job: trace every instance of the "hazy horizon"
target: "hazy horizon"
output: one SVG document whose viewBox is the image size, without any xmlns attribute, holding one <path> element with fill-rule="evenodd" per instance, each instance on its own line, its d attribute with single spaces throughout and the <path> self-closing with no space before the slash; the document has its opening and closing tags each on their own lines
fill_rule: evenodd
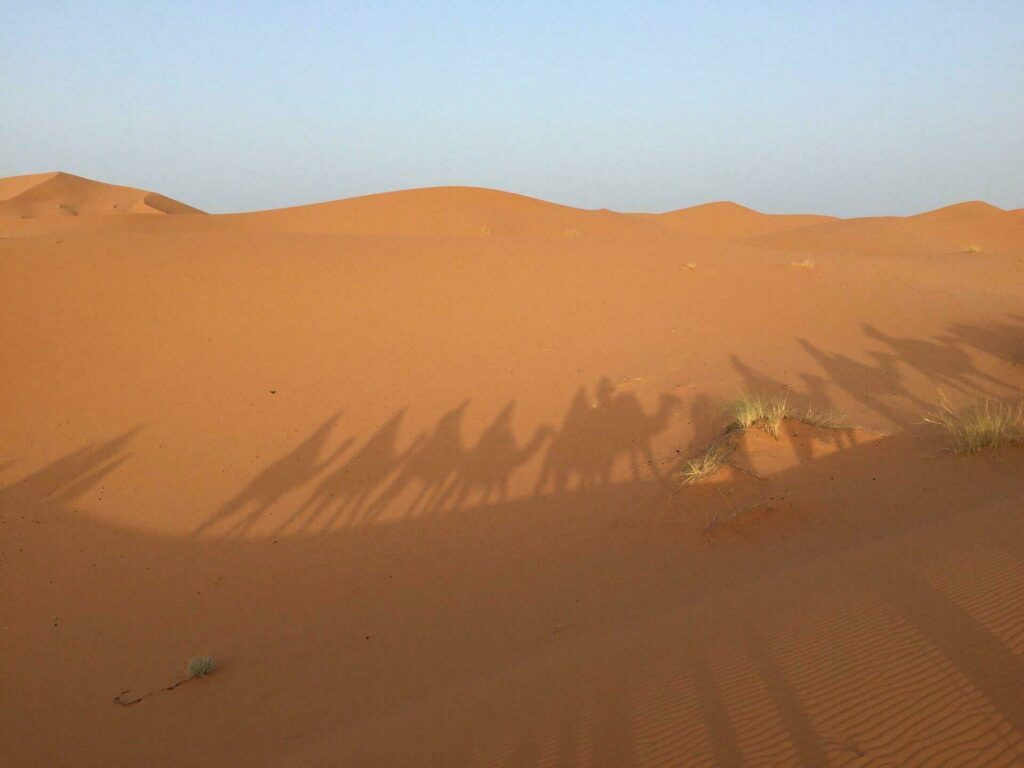
<svg viewBox="0 0 1024 768">
<path fill-rule="evenodd" d="M 295 4 L 285 8 L 188 3 L 143 7 L 127 3 L 95 2 L 68 8 L 7 5 L 0 37 L 0 78 L 8 119 L 0 121 L 0 177 L 60 170 L 103 181 L 150 189 L 215 213 L 274 208 L 416 187 L 463 185 L 495 188 L 578 207 L 655 212 L 725 199 L 766 212 L 808 212 L 847 216 L 915 213 L 977 198 L 1005 208 L 1024 207 L 1024 5 L 1012 3 L 858 5 L 794 3 L 768 10 L 753 2 L 716 5 L 525 3 L 483 10 L 473 3 Z"/>
</svg>

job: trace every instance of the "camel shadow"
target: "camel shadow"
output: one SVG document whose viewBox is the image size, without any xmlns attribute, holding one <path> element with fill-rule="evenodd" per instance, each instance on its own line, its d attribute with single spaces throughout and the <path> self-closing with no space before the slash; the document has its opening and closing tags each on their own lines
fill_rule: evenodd
<svg viewBox="0 0 1024 768">
<path fill-rule="evenodd" d="M 54 506 L 67 504 L 85 494 L 104 478 L 112 473 L 131 457 L 131 453 L 125 453 L 125 448 L 142 428 L 137 427 L 101 444 L 90 444 L 69 454 L 9 485 L 0 487 L 0 505 L 9 502 L 15 504 L 39 504 Z"/>
<path fill-rule="evenodd" d="M 373 493 L 411 454 L 423 440 L 422 434 L 403 453 L 397 450 L 398 435 L 405 412 L 403 408 L 381 426 L 351 458 L 325 476 L 298 509 L 278 527 L 277 533 L 283 532 L 293 523 L 300 521 L 296 532 L 306 532 L 325 512 L 331 515 L 323 526 L 324 530 L 332 528 L 347 513 L 347 519 L 341 522 L 343 527 L 352 527 L 359 519 Z"/>
<path fill-rule="evenodd" d="M 898 359 L 895 355 L 880 353 L 870 353 L 876 364 L 867 364 L 841 353 L 828 353 L 805 339 L 798 339 L 799 344 L 819 365 L 831 381 L 864 407 L 898 426 L 907 427 L 916 420 L 900 408 L 895 407 L 889 403 L 894 398 L 912 403 L 919 412 L 927 411 L 930 406 L 910 392 L 902 383 L 902 378 L 895 364 Z"/>
<path fill-rule="evenodd" d="M 473 448 L 464 453 L 449 493 L 454 493 L 453 509 L 462 509 L 472 494 L 479 494 L 478 505 L 486 505 L 496 492 L 498 503 L 507 502 L 509 481 L 516 470 L 529 462 L 553 433 L 553 429 L 547 425 L 539 425 L 529 440 L 522 446 L 518 445 L 512 425 L 516 402 L 512 401 L 507 404 L 480 436 Z"/>
<path fill-rule="evenodd" d="M 349 447 L 350 441 L 344 444 L 325 460 L 321 461 L 321 455 L 340 412 L 337 412 L 326 420 L 300 444 L 268 466 L 216 512 L 204 521 L 193 531 L 193 535 L 199 535 L 225 521 L 237 517 L 226 531 L 225 536 L 241 535 L 248 531 L 262 516 L 286 494 L 298 488 L 315 477 Z"/>
<path fill-rule="evenodd" d="M 936 337 L 935 341 L 905 337 L 893 337 L 882 332 L 870 324 L 864 324 L 863 329 L 867 337 L 885 343 L 902 362 L 941 386 L 951 388 L 965 394 L 985 393 L 982 383 L 1008 388 L 1009 384 L 975 367 L 968 353 L 962 349 L 958 338 Z"/>
<path fill-rule="evenodd" d="M 953 324 L 947 328 L 954 338 L 962 343 L 1011 365 L 1024 366 L 1024 316 L 1008 315 L 1015 323 L 995 323 L 984 325 L 972 325 L 964 323 Z"/>
<path fill-rule="evenodd" d="M 579 388 L 571 402 L 561 427 L 554 435 L 545 454 L 534 490 L 535 495 L 545 494 L 549 488 L 556 493 L 565 492 L 574 478 L 578 488 L 583 489 L 611 483 L 616 465 L 624 458 L 628 463 L 635 481 L 642 477 L 642 465 L 647 467 L 656 477 L 660 477 L 652 448 L 652 439 L 666 430 L 673 414 L 681 405 L 679 399 L 668 393 L 662 394 L 656 410 L 650 414 L 645 412 L 638 398 L 631 392 L 616 393 L 609 380 L 603 377 L 596 386 L 596 399 L 593 404 L 588 400 L 585 388 Z"/>
<path fill-rule="evenodd" d="M 457 471 L 466 453 L 462 440 L 462 420 L 470 402 L 467 398 L 458 406 L 443 414 L 429 435 L 418 441 L 403 462 L 397 476 L 379 498 L 367 507 L 366 513 L 360 523 L 369 523 L 376 519 L 410 489 L 416 488 L 416 495 L 405 511 L 405 517 L 436 512 L 443 506 L 450 494 L 449 482 Z"/>
</svg>

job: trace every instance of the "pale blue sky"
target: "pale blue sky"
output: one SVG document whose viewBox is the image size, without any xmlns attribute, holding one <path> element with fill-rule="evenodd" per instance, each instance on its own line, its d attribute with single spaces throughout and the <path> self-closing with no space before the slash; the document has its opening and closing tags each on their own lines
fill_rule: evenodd
<svg viewBox="0 0 1024 768">
<path fill-rule="evenodd" d="M 984 199 L 1004 207 L 1024 207 L 1024 0 L 943 2 L 482 2 L 90 2 L 0 1 L 0 176 L 59 170 L 154 190 L 216 212 L 284 206 L 409 187 L 462 184 L 500 188 L 582 207 L 659 211 L 725 198 L 767 211 L 861 215 L 915 212 L 966 199 Z"/>
</svg>

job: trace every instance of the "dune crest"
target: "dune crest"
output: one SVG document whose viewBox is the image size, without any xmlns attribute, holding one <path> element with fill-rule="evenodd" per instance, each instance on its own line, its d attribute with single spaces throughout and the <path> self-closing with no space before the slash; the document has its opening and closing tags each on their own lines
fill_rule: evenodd
<svg viewBox="0 0 1024 768">
<path fill-rule="evenodd" d="M 914 215 L 909 218 L 921 221 L 957 221 L 982 217 L 999 217 L 1007 212 L 1002 209 L 983 201 L 967 201 L 953 204 L 929 211 Z"/>
<path fill-rule="evenodd" d="M 130 187 L 108 184 L 61 172 L 0 178 L 0 218 L 13 218 L 17 219 L 125 214 L 201 214 L 203 211 L 162 195 Z"/>
<path fill-rule="evenodd" d="M 968 201 L 906 217 L 870 217 L 834 220 L 784 232 L 749 238 L 746 242 L 761 247 L 801 252 L 840 253 L 873 256 L 927 255 L 985 252 L 1013 253 L 1024 249 L 1024 220 L 1018 211 L 1004 210 L 983 201 Z"/>
<path fill-rule="evenodd" d="M 730 201 L 718 201 L 662 213 L 625 213 L 604 209 L 582 209 L 501 190 L 463 186 L 442 186 L 393 191 L 300 206 L 196 218 L 165 215 L 204 213 L 197 209 L 157 193 L 94 181 L 63 172 L 0 178 L 0 218 L 11 231 L 42 233 L 56 226 L 82 232 L 117 231 L 210 231 L 214 230 L 400 237 L 538 237 L 561 240 L 583 237 L 642 237 L 653 243 L 679 237 L 693 249 L 725 242 L 787 252 L 876 256 L 905 256 L 968 253 L 1014 253 L 1024 248 L 1024 209 L 1005 210 L 982 201 L 968 201 L 905 217 L 894 216 L 843 218 L 813 214 L 766 214 Z M 142 218 L 109 215 L 124 214 L 161 214 Z"/>
<path fill-rule="evenodd" d="M 654 215 L 644 215 L 664 226 L 680 231 L 731 240 L 735 240 L 791 230 L 832 220 L 836 217 L 807 214 L 766 214 L 730 201 L 719 201 Z"/>
<path fill-rule="evenodd" d="M 487 236 L 500 235 L 576 237 L 594 228 L 615 224 L 636 227 L 625 215 L 606 210 L 589 210 L 570 207 L 514 193 L 478 187 L 447 186 L 414 189 L 375 194 L 309 205 L 242 214 L 250 224 L 277 229 L 369 235 L 424 235 Z"/>
</svg>

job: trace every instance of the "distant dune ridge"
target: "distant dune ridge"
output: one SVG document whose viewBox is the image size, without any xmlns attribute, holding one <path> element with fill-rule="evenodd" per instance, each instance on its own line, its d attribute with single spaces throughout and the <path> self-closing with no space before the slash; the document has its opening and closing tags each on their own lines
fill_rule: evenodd
<svg viewBox="0 0 1024 768">
<path fill-rule="evenodd" d="M 597 227 L 616 223 L 622 216 L 610 211 L 589 211 L 561 205 L 518 194 L 484 188 L 452 186 L 415 189 L 376 194 L 316 204 L 238 215 L 253 218 L 264 224 L 296 230 L 343 232 L 350 234 L 381 235 L 387 234 L 488 236 L 495 235 L 537 235 L 574 236 L 580 234 L 579 227 Z"/>
<path fill-rule="evenodd" d="M 699 205 L 660 214 L 638 214 L 658 223 L 683 232 L 689 232 L 730 239 L 741 239 L 790 230 L 836 219 L 832 216 L 816 215 L 781 215 L 765 214 L 730 201 L 722 201 Z"/>
<path fill-rule="evenodd" d="M 1007 252 L 1024 247 L 1024 209 L 1005 210 L 981 201 L 965 202 L 906 217 L 887 216 L 844 219 L 817 214 L 766 214 L 726 200 L 660 213 L 630 213 L 580 209 L 509 192 L 476 187 L 446 186 L 388 192 L 301 206 L 202 218 L 202 230 L 245 228 L 260 231 L 386 236 L 535 237 L 572 238 L 589 235 L 680 235 L 699 241 L 718 240 L 783 251 L 870 255 L 903 255 L 916 253 Z M 108 214 L 203 214 L 201 210 L 153 192 L 104 183 L 61 172 L 0 178 L 0 220 L 10 226 L 14 220 L 90 219 Z"/>
<path fill-rule="evenodd" d="M 757 238 L 753 243 L 760 246 L 806 252 L 854 253 L 865 255 L 897 255 L 902 253 L 984 251 L 1011 251 L 1024 247 L 1024 216 L 1020 210 L 1004 210 L 984 202 L 972 201 L 953 205 L 907 217 L 873 217 L 836 220 Z"/>
<path fill-rule="evenodd" d="M 62 172 L 49 173 L 0 178 L 0 218 L 36 218 L 125 214 L 201 214 L 203 211 L 159 194 L 138 189 L 99 182 Z"/>
</svg>

